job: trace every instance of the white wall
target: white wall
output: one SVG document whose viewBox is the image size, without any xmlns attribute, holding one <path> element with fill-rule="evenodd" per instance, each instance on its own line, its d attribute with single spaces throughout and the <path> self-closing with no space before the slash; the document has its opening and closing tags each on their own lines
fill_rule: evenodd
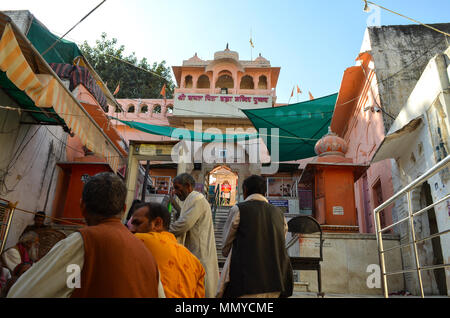
<svg viewBox="0 0 450 318">
<path fill-rule="evenodd" d="M 449 84 L 447 73 L 449 68 L 448 57 L 439 55 L 430 61 L 408 100 L 391 128 L 391 134 L 417 116 L 423 115 L 423 125 L 418 130 L 416 140 L 404 146 L 405 148 L 400 157 L 393 161 L 392 169 L 394 192 L 398 191 L 421 175 L 441 160 L 449 153 L 450 145 L 448 138 L 450 129 L 448 118 L 450 106 L 450 102 L 448 90 Z M 430 186 L 433 203 L 447 195 L 450 191 L 450 167 L 427 180 Z M 435 207 L 436 219 L 439 233 L 450 228 L 450 215 L 449 211 L 450 199 Z M 418 245 L 421 266 L 433 265 L 433 252 L 430 240 Z M 437 294 L 438 291 L 433 271 L 425 271 L 423 275 L 425 294 Z M 418 236 L 423 237 L 430 235 L 427 213 L 425 213 L 415 221 L 415 228 Z M 399 220 L 407 215 L 408 208 L 406 198 L 396 201 L 393 211 L 393 222 Z M 444 263 L 450 263 L 450 236 L 446 234 L 440 238 Z M 418 293 L 417 274 L 405 274 L 406 288 L 413 293 Z M 412 249 L 403 249 L 403 261 L 406 268 L 415 267 L 414 255 Z M 420 187 L 412 193 L 413 210 L 418 212 L 424 205 L 420 201 Z M 402 243 L 406 243 L 410 237 L 407 225 L 396 227 L 396 232 L 400 234 Z M 446 268 L 447 294 L 450 294 L 450 270 Z"/>
<path fill-rule="evenodd" d="M 45 209 L 47 216 L 51 214 L 54 197 L 56 182 L 58 175 L 58 169 L 54 164 L 59 161 L 64 161 L 66 153 L 64 143 L 67 135 L 60 126 L 20 125 L 20 121 L 32 122 L 32 118 L 22 112 L 21 117 L 17 111 L 0 109 L 0 177 L 5 176 L 0 191 L 0 197 L 9 201 L 18 202 L 18 208 L 34 212 Z M 16 210 L 5 248 L 15 245 L 19 237 L 26 226 L 33 223 L 33 215 Z M 0 106 L 17 106 L 14 102 L 0 89 Z"/>
<path fill-rule="evenodd" d="M 323 254 L 323 260 L 321 263 L 322 285 L 322 291 L 326 294 L 369 295 L 382 295 L 383 292 L 381 286 L 373 288 L 367 284 L 367 280 L 373 272 L 368 272 L 369 266 L 374 265 L 379 265 L 379 261 L 377 245 L 375 234 L 350 234 L 324 233 Z M 319 235 L 315 234 L 302 235 L 299 242 L 289 249 L 289 256 L 316 257 L 319 255 Z M 387 271 L 397 271 L 402 269 L 402 261 L 399 249 L 389 252 L 389 258 L 386 263 Z M 314 292 L 318 291 L 317 275 L 315 271 L 300 271 L 300 281 L 309 283 L 309 291 Z M 400 276 L 396 275 L 388 278 L 389 293 L 401 291 L 404 289 L 403 279 Z M 385 248 L 390 248 L 399 245 L 398 237 L 393 235 L 384 235 L 384 240 Z"/>
</svg>

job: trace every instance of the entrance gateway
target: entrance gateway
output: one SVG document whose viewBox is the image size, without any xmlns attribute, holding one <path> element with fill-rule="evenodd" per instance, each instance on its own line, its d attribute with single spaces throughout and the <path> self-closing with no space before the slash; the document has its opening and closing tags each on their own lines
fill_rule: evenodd
<svg viewBox="0 0 450 318">
<path fill-rule="evenodd" d="M 178 140 L 170 141 L 140 141 L 130 140 L 130 144 L 125 184 L 127 189 L 126 204 L 126 212 L 131 206 L 133 201 L 136 197 L 136 193 L 139 193 L 139 189 L 138 178 L 140 162 L 144 161 L 148 163 L 152 162 L 165 163 L 169 162 L 172 163 L 172 149 L 179 142 Z M 123 221 L 125 221 L 128 213 L 124 213 Z M 144 178 L 148 178 L 147 174 Z"/>
</svg>

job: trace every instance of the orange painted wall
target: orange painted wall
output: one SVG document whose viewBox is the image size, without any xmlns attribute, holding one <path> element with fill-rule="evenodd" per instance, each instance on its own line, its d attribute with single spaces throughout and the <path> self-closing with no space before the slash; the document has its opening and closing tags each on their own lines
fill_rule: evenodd
<svg viewBox="0 0 450 318">
<path fill-rule="evenodd" d="M 354 197 L 354 179 L 352 170 L 339 167 L 328 167 L 324 169 L 320 169 L 321 172 L 316 173 L 315 187 L 316 216 L 315 216 L 319 223 L 329 225 L 346 225 L 351 226 L 358 225 Z M 344 215 L 334 215 L 333 209 L 336 206 L 343 207 Z"/>
<path fill-rule="evenodd" d="M 80 207 L 80 201 L 84 184 L 81 179 L 82 175 L 87 174 L 91 176 L 101 172 L 111 171 L 107 165 L 94 165 L 85 164 L 81 165 L 72 165 L 71 170 L 67 169 L 66 171 L 71 173 L 70 179 L 69 186 L 67 190 L 66 201 L 64 206 L 64 210 L 61 216 L 62 218 L 66 218 L 83 219 L 82 213 Z"/>
<path fill-rule="evenodd" d="M 326 219 L 326 223 L 332 225 L 357 225 L 357 221 L 354 197 L 354 179 L 352 170 L 348 169 L 330 168 L 324 169 L 324 184 L 326 196 L 325 199 Z M 333 206 L 339 206 L 344 208 L 344 215 L 333 215 Z"/>
</svg>

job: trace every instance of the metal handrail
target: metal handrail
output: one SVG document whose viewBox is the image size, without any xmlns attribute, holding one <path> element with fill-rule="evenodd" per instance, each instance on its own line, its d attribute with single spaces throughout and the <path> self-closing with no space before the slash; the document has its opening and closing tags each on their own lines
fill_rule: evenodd
<svg viewBox="0 0 450 318">
<path fill-rule="evenodd" d="M 441 161 L 415 180 L 394 195 L 379 206 L 373 210 L 374 212 L 378 212 L 384 209 L 390 205 L 401 196 L 405 194 L 420 185 L 428 179 L 436 174 L 446 167 L 450 162 L 450 154 L 445 159 L 441 160 Z"/>
<path fill-rule="evenodd" d="M 450 154 L 447 157 L 439 162 L 434 166 L 383 203 L 373 210 L 376 229 L 376 235 L 381 269 L 384 298 L 388 298 L 388 291 L 387 276 L 390 275 L 402 274 L 410 272 L 417 272 L 421 296 L 423 299 L 424 297 L 423 283 L 422 278 L 421 271 L 437 268 L 445 268 L 450 266 L 450 264 L 444 264 L 428 266 L 420 266 L 417 247 L 417 243 L 440 236 L 449 232 L 450 230 L 446 230 L 429 236 L 419 240 L 416 239 L 414 224 L 414 216 L 419 215 L 450 198 L 450 194 L 448 194 L 443 198 L 416 212 L 413 213 L 411 195 L 411 191 L 445 168 L 450 162 Z M 400 249 L 412 245 L 413 247 L 416 268 L 393 272 L 386 272 L 385 256 L 386 252 L 400 248 Z M 384 249 L 383 244 L 382 232 L 395 226 L 409 219 L 409 226 L 411 233 L 412 241 L 389 249 Z M 381 228 L 380 212 L 395 202 L 399 198 L 406 194 L 407 195 L 408 209 L 408 216 L 384 228 Z"/>
<path fill-rule="evenodd" d="M 220 186 L 218 185 L 215 192 L 214 197 L 213 210 L 212 208 L 213 218 L 213 222 L 215 222 L 215 220 L 216 214 L 220 199 Z"/>
<path fill-rule="evenodd" d="M 448 194 L 448 195 L 436 202 L 424 208 L 423 209 L 413 213 L 413 216 L 416 216 L 425 212 L 437 205 L 438 205 L 443 202 L 450 198 L 450 194 Z M 381 232 L 383 232 L 405 221 L 409 219 L 409 217 L 405 217 L 405 218 L 390 225 L 381 229 Z"/>
</svg>

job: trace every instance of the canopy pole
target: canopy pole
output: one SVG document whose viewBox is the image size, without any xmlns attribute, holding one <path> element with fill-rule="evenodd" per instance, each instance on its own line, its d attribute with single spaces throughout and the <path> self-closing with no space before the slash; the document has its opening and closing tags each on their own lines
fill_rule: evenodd
<svg viewBox="0 0 450 318">
<path fill-rule="evenodd" d="M 144 177 L 143 188 L 142 186 L 141 201 L 144 202 L 145 202 L 146 191 L 147 185 L 147 180 L 149 175 L 150 165 L 150 160 L 147 160 L 145 173 Z"/>
</svg>

